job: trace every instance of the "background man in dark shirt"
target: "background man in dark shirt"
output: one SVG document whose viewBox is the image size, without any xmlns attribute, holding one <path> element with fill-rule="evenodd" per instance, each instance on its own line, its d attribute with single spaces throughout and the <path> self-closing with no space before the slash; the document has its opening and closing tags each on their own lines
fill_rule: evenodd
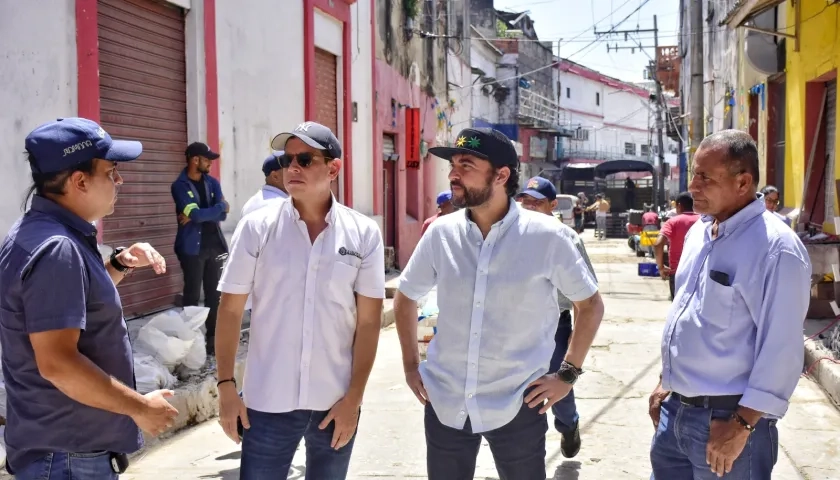
<svg viewBox="0 0 840 480">
<path fill-rule="evenodd" d="M 202 285 L 204 290 L 204 305 L 210 309 L 206 323 L 206 342 L 208 354 L 212 355 L 215 338 L 215 329 L 219 298 L 217 287 L 225 256 L 229 250 L 219 224 L 226 219 L 229 207 L 223 196 L 218 180 L 209 175 L 212 161 L 219 158 L 219 154 L 214 152 L 205 143 L 195 142 L 187 147 L 186 154 L 187 166 L 170 188 L 175 202 L 179 225 L 175 245 L 175 252 L 178 257 L 184 276 L 183 306 L 198 306 Z"/>
</svg>

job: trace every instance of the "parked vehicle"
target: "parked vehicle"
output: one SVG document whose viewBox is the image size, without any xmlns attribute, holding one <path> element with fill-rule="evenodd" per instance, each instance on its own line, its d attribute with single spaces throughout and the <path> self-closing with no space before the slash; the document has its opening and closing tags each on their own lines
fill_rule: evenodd
<svg viewBox="0 0 840 480">
<path fill-rule="evenodd" d="M 565 194 L 556 194 L 557 205 L 553 211 L 554 215 L 565 224 L 573 228 L 574 228 L 574 217 L 573 213 L 574 207 L 578 204 L 579 200 L 576 196 Z"/>
</svg>

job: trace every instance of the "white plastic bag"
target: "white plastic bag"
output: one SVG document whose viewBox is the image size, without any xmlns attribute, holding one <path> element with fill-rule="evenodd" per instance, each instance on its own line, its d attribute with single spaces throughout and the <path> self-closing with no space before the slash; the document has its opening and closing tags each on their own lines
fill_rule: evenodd
<svg viewBox="0 0 840 480">
<path fill-rule="evenodd" d="M 149 354 L 161 362 L 169 371 L 173 371 L 176 366 L 181 363 L 188 353 L 194 342 L 194 337 L 186 341 L 174 336 L 169 336 L 154 326 L 150 323 L 141 328 L 136 341 L 137 352 Z"/>
<path fill-rule="evenodd" d="M 188 370 L 196 371 L 202 369 L 205 363 L 207 358 L 205 337 L 199 332 L 194 332 L 194 339 L 192 346 L 183 360 L 182 365 Z"/>
<path fill-rule="evenodd" d="M 173 388 L 177 380 L 160 362 L 153 357 L 143 353 L 134 355 L 134 367 L 136 384 L 136 388 L 139 393 L 144 394 L 161 389 L 169 389 Z"/>
<path fill-rule="evenodd" d="M 198 331 L 205 323 L 210 310 L 208 307 L 186 306 L 183 310 L 181 316 L 187 325 L 191 330 Z"/>
<path fill-rule="evenodd" d="M 177 338 L 182 340 L 189 341 L 193 340 L 194 336 L 194 331 L 187 325 L 179 314 L 173 311 L 168 311 L 154 317 L 142 328 L 156 328 L 168 336 Z"/>
</svg>

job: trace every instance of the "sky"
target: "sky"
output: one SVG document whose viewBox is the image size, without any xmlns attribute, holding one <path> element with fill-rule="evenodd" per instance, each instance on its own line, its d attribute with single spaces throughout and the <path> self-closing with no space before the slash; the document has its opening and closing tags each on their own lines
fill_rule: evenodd
<svg viewBox="0 0 840 480">
<path fill-rule="evenodd" d="M 626 42 L 624 35 L 602 36 L 600 40 L 589 46 L 596 38 L 592 25 L 597 25 L 597 31 L 648 29 L 653 29 L 653 16 L 657 15 L 660 46 L 676 45 L 678 41 L 679 13 L 679 0 L 495 0 L 495 9 L 518 12 L 529 11 L 540 41 L 553 41 L 556 54 L 559 41 L 559 55 L 605 74 L 625 81 L 634 82 L 644 81 L 644 73 L 650 57 L 654 57 L 653 32 L 645 32 L 632 35 Z M 620 50 L 607 52 L 607 45 L 623 47 L 638 47 L 639 43 L 647 48 L 643 51 Z M 628 15 L 627 20 L 619 24 Z"/>
</svg>

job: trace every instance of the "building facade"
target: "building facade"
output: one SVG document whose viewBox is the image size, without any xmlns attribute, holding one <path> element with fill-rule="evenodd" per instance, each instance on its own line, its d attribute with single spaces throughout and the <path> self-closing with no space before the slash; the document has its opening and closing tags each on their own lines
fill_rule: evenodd
<svg viewBox="0 0 840 480">
<path fill-rule="evenodd" d="M 10 180 L 2 193 L 6 201 L 0 212 L 0 226 L 5 232 L 21 213 L 22 196 L 31 179 L 23 151 L 23 137 L 39 124 L 59 117 L 80 116 L 96 120 L 116 138 L 138 139 L 145 145 L 141 159 L 121 168 L 124 178 L 114 214 L 99 225 L 100 243 L 112 247 L 148 240 L 165 256 L 169 267 L 164 277 L 140 271 L 119 285 L 126 316 L 137 316 L 176 305 L 183 280 L 173 249 L 177 223 L 169 186 L 185 165 L 184 150 L 189 141 L 204 141 L 222 154 L 213 165 L 213 175 L 219 178 L 232 210 L 222 229 L 230 233 L 238 222 L 241 206 L 264 182 L 260 168 L 273 135 L 311 119 L 333 128 L 344 147 L 344 168 L 335 189 L 340 201 L 373 216 L 373 101 L 370 80 L 374 72 L 370 53 L 372 0 L 335 0 L 259 1 L 249 9 L 213 0 L 57 0 L 55 7 L 46 9 L 38 2 L 14 2 L 14 10 L 0 28 L 0 43 L 6 54 L 0 70 L 5 81 L 1 98 L 11 114 L 0 119 L 0 140 L 10 154 L 4 160 Z M 284 18 L 283 28 L 276 28 L 275 18 Z M 44 41 L 43 30 L 51 31 L 50 42 Z"/>
</svg>

